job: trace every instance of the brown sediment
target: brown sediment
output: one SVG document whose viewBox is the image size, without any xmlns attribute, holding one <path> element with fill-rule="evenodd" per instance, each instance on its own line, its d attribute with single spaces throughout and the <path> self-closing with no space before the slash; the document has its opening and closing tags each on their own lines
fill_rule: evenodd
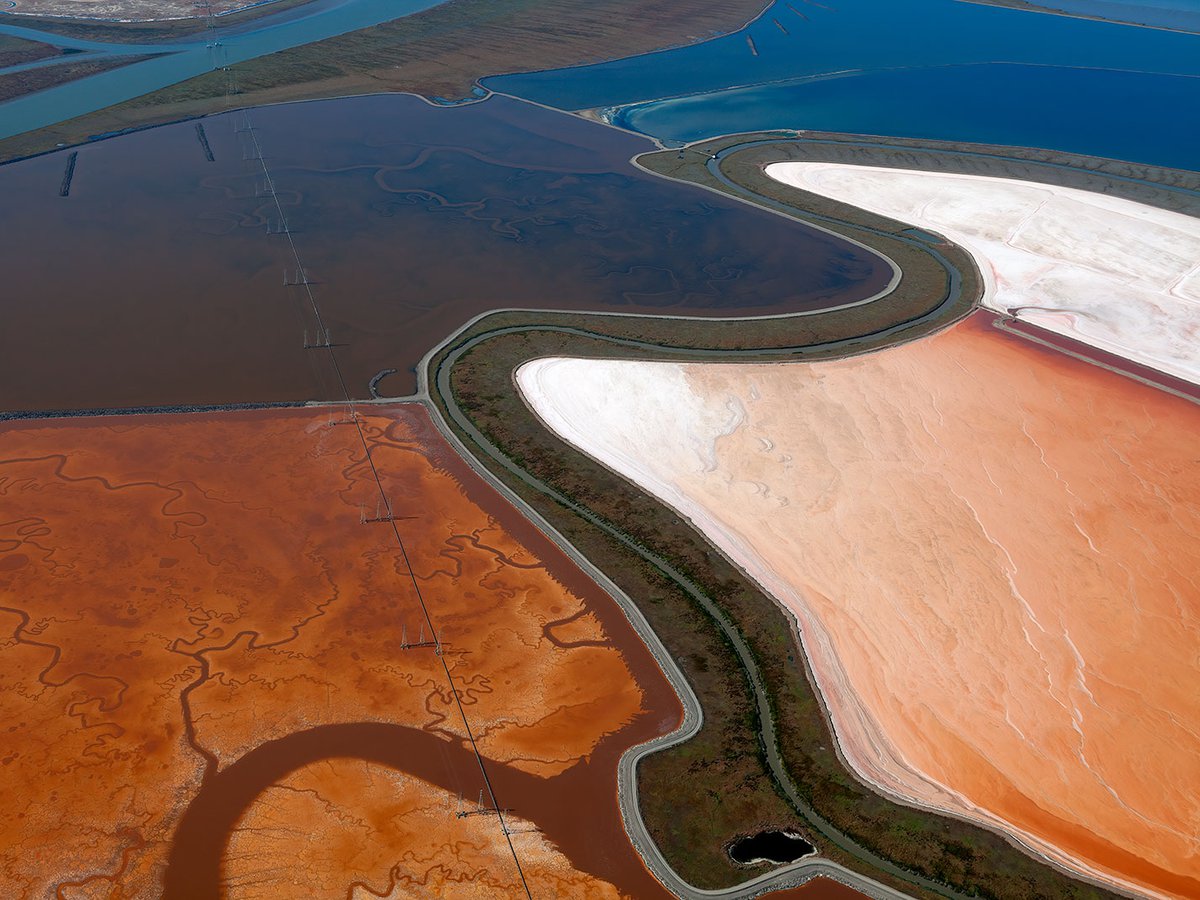
<svg viewBox="0 0 1200 900">
<path fill-rule="evenodd" d="M 230 897 L 278 899 L 279 878 L 261 878 L 263 872 L 291 871 L 290 887 L 311 897 L 479 897 L 518 896 L 522 894 L 508 847 L 494 840 L 495 820 L 484 817 L 455 818 L 455 796 L 377 763 L 339 758 L 315 764 L 282 778 L 264 792 L 240 820 L 221 878 Z M 507 820 L 530 892 L 536 897 L 618 897 L 614 887 L 579 873 L 532 824 L 511 813 Z M 388 852 L 402 846 L 408 858 L 423 860 L 420 867 L 398 864 Z M 353 857 L 364 876 L 346 882 L 344 858 Z M 166 897 L 196 897 L 195 881 L 182 881 L 179 890 Z M 254 838 L 244 856 L 240 844 L 248 832 Z M 301 835 L 294 826 L 297 821 L 306 823 Z M 303 869 L 294 865 L 297 857 L 307 861 Z"/>
<path fill-rule="evenodd" d="M 25 14 L 20 18 L 20 24 L 46 35 L 57 35 L 98 42 L 119 44 L 126 43 L 142 44 L 160 43 L 197 34 L 208 29 L 208 20 L 202 8 L 192 5 L 190 18 L 121 21 L 105 19 Z M 247 6 L 237 11 L 223 13 L 218 21 L 221 28 L 239 25 L 311 2 L 313 0 L 272 0 L 260 6 Z"/>
<path fill-rule="evenodd" d="M 981 313 L 930 339 L 857 358 L 806 365 L 685 365 L 581 360 L 530 364 L 521 386 L 553 428 L 679 508 L 795 614 L 844 755 L 864 778 L 898 796 L 1004 828 L 1039 853 L 1102 880 L 1159 896 L 1190 897 L 1200 893 L 1197 859 L 1200 701 L 1190 687 L 1200 679 L 1195 649 L 1200 479 L 1192 451 L 1200 410 L 1195 404 L 992 328 L 993 315 Z M 570 383 L 572 411 L 548 399 L 554 385 Z"/>
<path fill-rule="evenodd" d="M 616 761 L 627 747 L 676 727 L 679 703 L 618 607 L 541 534 L 479 480 L 439 437 L 421 407 L 401 406 L 363 416 L 364 433 L 445 655 L 421 646 L 423 614 L 388 523 L 360 523 L 375 514 L 378 490 L 355 429 L 323 409 L 4 424 L 0 479 L 0 620 L 0 718 L 9 724 L 0 766 L 0 786 L 11 808 L 0 833 L 0 894 L 22 896 L 77 889 L 143 896 L 160 894 L 165 874 L 184 881 L 190 898 L 204 882 L 237 896 L 281 896 L 297 878 L 323 896 L 477 876 L 477 889 L 520 884 L 496 817 L 454 815 L 475 806 L 483 783 L 441 665 L 447 663 L 500 803 L 513 809 L 514 845 L 529 858 L 527 877 L 553 893 L 655 896 L 661 891 L 625 838 L 616 798 Z M 429 820 L 418 835 L 391 821 L 389 809 Z M 569 641 L 548 641 L 543 629 L 570 617 Z M 178 824 L 183 853 L 171 847 Z"/>
<path fill-rule="evenodd" d="M 352 859 L 362 879 L 374 878 L 372 888 L 423 885 L 430 895 L 441 896 L 427 881 L 453 881 L 460 872 L 479 896 L 519 893 L 520 882 L 504 841 L 497 841 L 495 817 L 476 814 L 482 783 L 473 753 L 460 741 L 450 741 L 427 731 L 382 722 L 325 726 L 295 733 L 257 748 L 204 784 L 179 826 L 165 882 L 166 898 L 216 897 L 224 887 L 231 897 L 269 896 L 278 883 L 261 877 L 262 871 L 292 867 L 297 856 L 326 863 L 290 873 L 313 887 L 313 896 L 338 896 L 346 890 L 347 859 Z M 567 888 L 585 887 L 590 895 L 616 895 L 604 877 L 622 862 L 612 858 L 613 844 L 596 838 L 601 830 L 621 823 L 609 817 L 611 787 L 595 777 L 593 759 L 548 780 L 490 760 L 487 773 L 499 796 L 512 799 L 506 819 L 521 866 L 535 896 L 557 896 Z M 616 882 L 624 896 L 667 896 L 647 874 L 640 879 L 627 875 Z M 426 868 L 397 865 L 397 847 L 405 857 L 428 860 Z M 321 878 L 330 879 L 327 889 L 320 889 Z M 459 849 L 439 848 L 453 842 Z"/>
<path fill-rule="evenodd" d="M 150 22 L 168 20 L 203 18 L 209 11 L 219 16 L 257 4 L 243 0 L 209 0 L 201 7 L 191 0 L 14 0 L 15 5 L 5 10 L 6 14 L 21 16 L 42 16 L 122 22 L 132 20 Z"/>
</svg>

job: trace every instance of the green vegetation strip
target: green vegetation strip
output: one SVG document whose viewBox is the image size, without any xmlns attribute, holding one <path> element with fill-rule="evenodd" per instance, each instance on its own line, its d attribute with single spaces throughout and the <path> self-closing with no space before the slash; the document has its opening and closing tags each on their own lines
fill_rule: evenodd
<svg viewBox="0 0 1200 900">
<path fill-rule="evenodd" d="M 643 819 L 664 856 L 681 877 L 700 888 L 730 887 L 752 873 L 731 863 L 724 850 L 732 839 L 768 825 L 795 827 L 809 835 L 827 857 L 917 896 L 1024 898 L 1098 898 L 1115 896 L 1028 855 L 989 829 L 891 802 L 860 782 L 842 763 L 789 616 L 676 512 L 550 434 L 523 403 L 512 381 L 512 371 L 526 360 L 552 355 L 685 360 L 813 360 L 863 352 L 928 335 L 971 312 L 981 289 L 980 276 L 964 251 L 897 223 L 793 191 L 761 176 L 761 166 L 770 160 L 822 157 L 828 144 L 776 143 L 779 134 L 712 141 L 698 152 L 663 151 L 637 161 L 651 171 L 736 194 L 762 189 L 772 200 L 879 250 L 900 265 L 904 275 L 890 295 L 868 305 L 829 313 L 735 322 L 509 311 L 480 318 L 432 356 L 427 367 L 431 399 L 480 463 L 521 497 L 635 601 L 684 673 L 704 709 L 704 726 L 694 738 L 642 760 L 637 773 Z M 929 163 L 920 147 L 887 150 L 880 144 L 877 153 L 901 152 L 912 161 Z M 1171 173 L 1142 170 L 1138 176 L 1170 183 Z M 863 153 L 846 138 L 842 152 Z M 722 154 L 716 174 L 710 168 L 712 154 Z"/>
</svg>

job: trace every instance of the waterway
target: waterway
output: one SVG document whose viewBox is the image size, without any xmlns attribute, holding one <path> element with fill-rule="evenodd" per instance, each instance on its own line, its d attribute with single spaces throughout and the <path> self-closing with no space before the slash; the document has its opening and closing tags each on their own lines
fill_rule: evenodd
<svg viewBox="0 0 1200 900">
<path fill-rule="evenodd" d="M 1200 118 L 1185 112 L 1200 107 L 1200 35 L 1015 10 L 952 0 L 779 0 L 738 33 L 674 49 L 591 66 L 485 78 L 485 86 L 566 110 L 601 108 L 615 124 L 669 141 L 689 141 L 733 131 L 780 129 L 824 130 L 1040 147 L 1182 168 L 1200 169 Z M 199 35 L 152 44 L 114 44 L 57 37 L 15 24 L 0 24 L 0 31 L 85 51 L 89 58 L 155 53 L 152 58 L 0 104 L 0 138 L 63 121 L 238 62 L 384 22 L 437 5 L 442 0 L 319 0 L 222 29 L 218 47 Z M 1188 0 L 1162 0 L 1166 16 L 1190 16 Z M 1074 10 L 1094 0 L 1054 0 Z"/>
<path fill-rule="evenodd" d="M 425 730 L 384 723 L 350 723 L 313 728 L 261 745 L 205 782 L 188 808 L 172 843 L 163 896 L 169 900 L 223 897 L 222 858 L 240 817 L 266 789 L 304 766 L 330 759 L 357 759 L 394 769 L 440 787 L 450 796 L 476 797 L 483 783 L 472 751 Z M 628 743 L 653 734 L 658 723 L 650 719 L 614 740 L 606 740 L 590 759 L 553 778 L 543 779 L 493 760 L 487 761 L 489 779 L 498 796 L 513 804 L 513 814 L 532 820 L 578 870 L 613 883 L 633 896 L 661 898 L 670 895 L 648 874 L 624 835 L 611 779 L 616 759 Z M 562 803 L 564 795 L 572 798 L 571 804 Z"/>
<path fill-rule="evenodd" d="M 393 95 L 258 109 L 251 115 L 298 246 L 357 395 L 386 367 L 390 394 L 412 389 L 412 365 L 439 339 L 478 312 L 508 306 L 720 316 L 812 309 L 870 296 L 891 273 L 868 253 L 824 234 L 704 192 L 650 178 L 627 163 L 650 142 L 504 97 L 457 109 L 436 109 L 415 98 Z M 245 119 L 229 114 L 204 120 L 204 142 L 192 122 L 163 127 L 81 147 L 68 196 L 59 197 L 67 153 L 52 154 L 0 168 L 0 264 L 6 272 L 6 327 L 0 335 L 0 409 L 64 409 L 333 398 L 340 394 L 302 345 L 310 328 Z M 1042 146 L 1195 168 L 1200 125 L 1179 111 L 1197 108 L 1197 43 L 1187 36 L 930 0 L 901 5 L 872 0 L 779 3 L 743 33 L 689 48 L 565 72 L 491 79 L 490 85 L 567 108 L 612 106 L 611 119 L 628 128 L 676 141 L 761 127 L 813 128 Z M 267 784 L 297 766 L 347 752 L 418 775 L 454 794 L 478 791 L 466 752 L 431 735 L 392 725 L 357 723 L 312 729 L 259 748 L 204 784 L 172 852 L 168 897 L 216 886 L 229 830 Z M 99 56 L 163 50 L 161 56 L 0 106 L 0 137 L 52 123 L 230 64 L 429 8 L 438 0 L 322 0 L 228 30 L 217 49 L 196 37 L 148 46 L 53 40 Z M 656 890 L 625 842 L 599 843 L 594 834 L 621 835 L 611 780 L 591 778 L 583 766 L 547 783 L 495 764 L 496 784 L 581 868 L 647 895 Z M 624 734 L 589 763 L 608 772 L 631 736 Z M 591 813 L 586 821 L 563 812 L 562 796 Z M 820 897 L 853 893 L 826 884 Z"/>
<path fill-rule="evenodd" d="M 713 316 L 776 313 L 822 308 L 872 296 L 888 284 L 892 269 L 872 253 L 822 232 L 709 192 L 651 177 L 630 165 L 629 158 L 652 147 L 646 139 L 504 97 L 445 109 L 402 94 L 264 107 L 251 116 L 309 280 L 320 305 L 355 396 L 367 397 L 369 380 L 383 368 L 399 369 L 381 385 L 387 395 L 414 389 L 413 367 L 427 350 L 475 315 L 494 308 L 521 307 Z M 6 273 L 6 324 L 0 335 L 0 410 L 110 408 L 340 397 L 340 390 L 302 345 L 316 336 L 288 245 L 240 113 L 204 119 L 210 163 L 193 122 L 166 126 L 81 146 L 67 197 L 59 196 L 69 154 L 58 152 L 0 167 L 0 265 Z"/>
<path fill-rule="evenodd" d="M 1200 118 L 1187 112 L 1200 107 L 1200 36 L 946 0 L 913 0 L 902 4 L 881 0 L 780 0 L 741 32 L 699 44 L 592 66 L 484 79 L 485 86 L 567 110 L 602 108 L 614 123 L 666 140 L 689 141 L 733 131 L 776 129 L 824 130 L 1039 147 L 1184 168 L 1200 168 Z"/>
<path fill-rule="evenodd" d="M 315 0 L 313 2 L 219 29 L 219 44 L 213 47 L 205 33 L 148 44 L 118 44 L 67 38 L 22 26 L 19 17 L 0 15 L 0 33 L 87 51 L 89 56 L 74 56 L 75 60 L 156 53 L 154 58 L 71 82 L 0 104 L 0 138 L 12 136 L 92 112 L 239 62 L 379 24 L 437 6 L 445 0 Z"/>
</svg>

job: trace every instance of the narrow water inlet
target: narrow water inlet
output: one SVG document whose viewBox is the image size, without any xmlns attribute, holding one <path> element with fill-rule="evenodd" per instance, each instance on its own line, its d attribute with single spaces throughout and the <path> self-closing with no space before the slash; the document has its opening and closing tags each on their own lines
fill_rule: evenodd
<svg viewBox="0 0 1200 900">
<path fill-rule="evenodd" d="M 816 852 L 816 848 L 797 833 L 779 830 L 769 830 L 738 839 L 729 846 L 728 853 L 731 859 L 740 864 L 748 864 L 760 862 L 789 863 Z"/>
</svg>

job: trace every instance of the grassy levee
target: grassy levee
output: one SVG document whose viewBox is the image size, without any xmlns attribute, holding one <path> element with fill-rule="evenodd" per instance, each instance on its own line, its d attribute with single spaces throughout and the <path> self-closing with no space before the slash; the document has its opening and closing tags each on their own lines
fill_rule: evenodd
<svg viewBox="0 0 1200 900">
<path fill-rule="evenodd" d="M 748 877 L 723 852 L 730 839 L 766 824 L 792 824 L 813 839 L 824 855 L 918 896 L 970 896 L 1004 898 L 1097 898 L 1114 896 L 1027 855 L 991 830 L 891 802 L 861 783 L 842 763 L 789 616 L 679 515 L 549 433 L 520 399 L 511 372 L 526 360 L 553 355 L 684 360 L 810 360 L 861 352 L 920 337 L 955 321 L 973 308 L 981 289 L 981 279 L 966 253 L 950 245 L 929 243 L 959 273 L 960 290 L 952 297 L 948 273 L 934 255 L 915 246 L 905 226 L 771 184 L 766 186 L 778 201 L 846 222 L 833 228 L 877 248 L 899 264 L 904 275 L 891 295 L 867 306 L 810 316 L 728 322 L 524 312 L 499 312 L 477 322 L 431 358 L 428 374 L 432 400 L 446 413 L 452 403 L 508 463 L 500 464 L 463 429 L 452 425 L 477 459 L 542 514 L 564 536 L 634 599 L 688 679 L 704 710 L 705 724 L 696 738 L 644 759 L 638 769 L 643 818 L 666 858 L 681 876 L 700 888 L 726 887 Z M 749 648 L 766 689 L 779 740 L 778 751 L 810 814 L 785 799 L 786 791 L 770 772 L 748 675 L 714 621 L 686 592 L 646 560 L 643 550 L 664 558 L 715 601 Z M 673 150 L 639 159 L 645 168 L 718 187 L 699 153 L 681 161 Z M 742 187 L 760 180 L 763 149 L 747 149 L 725 158 L 720 169 Z M 540 484 L 587 508 L 623 536 L 619 541 L 549 496 Z M 880 855 L 928 886 L 863 863 L 860 855 Z M 775 146 L 773 158 L 796 158 L 804 148 Z M 450 398 L 437 387 L 443 369 L 449 373 Z M 837 839 L 820 836 L 816 819 L 831 828 Z"/>
<path fill-rule="evenodd" d="M 41 42 L 0 34 L 0 68 L 26 63 L 59 55 L 61 51 L 57 48 Z"/>
<path fill-rule="evenodd" d="M 786 205 L 803 202 L 803 215 L 816 218 L 826 227 L 839 231 L 838 221 L 846 207 L 824 197 L 781 184 L 762 173 L 768 163 L 798 160 L 845 163 L 1027 180 L 1098 192 L 1192 216 L 1200 216 L 1200 172 L 1038 149 L 810 131 L 775 131 L 720 137 L 692 144 L 683 150 L 645 154 L 636 160 L 641 167 L 660 175 L 702 185 L 746 199 L 756 198 Z M 910 226 L 856 210 L 861 223 L 911 233 Z M 707 156 L 729 152 L 720 162 L 720 171 L 740 189 L 732 191 L 703 165 Z"/>
<path fill-rule="evenodd" d="M 240 93 L 233 99 L 237 107 L 356 94 L 393 91 L 456 99 L 469 96 L 477 79 L 493 73 L 563 67 L 605 60 L 691 42 L 739 28 L 763 10 L 767 0 L 730 0 L 719 5 L 702 0 L 678 0 L 670 5 L 643 0 L 599 0 L 584 4 L 574 0 L 452 0 L 440 6 L 393 21 L 244 62 L 235 66 Z M 229 107 L 226 73 L 216 71 L 44 129 L 0 140 L 0 162 L 35 154 L 62 144 L 77 144 L 97 135 L 218 112 Z M 88 25 L 78 36 L 93 36 Z"/>
<path fill-rule="evenodd" d="M 637 554 L 496 466 L 488 465 L 636 602 L 681 668 L 704 708 L 705 728 L 690 741 L 647 758 L 638 769 L 643 812 L 651 834 L 674 869 L 689 882 L 706 889 L 743 881 L 747 873 L 731 864 L 722 850 L 731 839 L 767 824 L 792 825 L 815 842 L 824 855 L 919 896 L 1090 898 L 1109 896 L 1027 856 L 993 833 L 962 822 L 892 804 L 856 780 L 842 765 L 790 623 L 780 608 L 682 519 L 622 479 L 548 435 L 523 404 L 508 379 L 511 369 L 525 360 L 547 355 L 612 356 L 612 347 L 600 341 L 544 333 L 503 335 L 483 343 L 454 366 L 454 400 L 493 444 L 523 469 L 624 532 L 635 543 L 665 558 L 717 601 L 750 649 L 765 684 L 781 740 L 779 751 L 805 802 L 845 837 L 834 843 L 816 834 L 812 823 L 787 804 L 765 761 L 747 677 L 716 625 L 698 605 Z M 862 863 L 854 855 L 858 846 L 952 889 L 945 892 L 923 890 Z"/>
</svg>

